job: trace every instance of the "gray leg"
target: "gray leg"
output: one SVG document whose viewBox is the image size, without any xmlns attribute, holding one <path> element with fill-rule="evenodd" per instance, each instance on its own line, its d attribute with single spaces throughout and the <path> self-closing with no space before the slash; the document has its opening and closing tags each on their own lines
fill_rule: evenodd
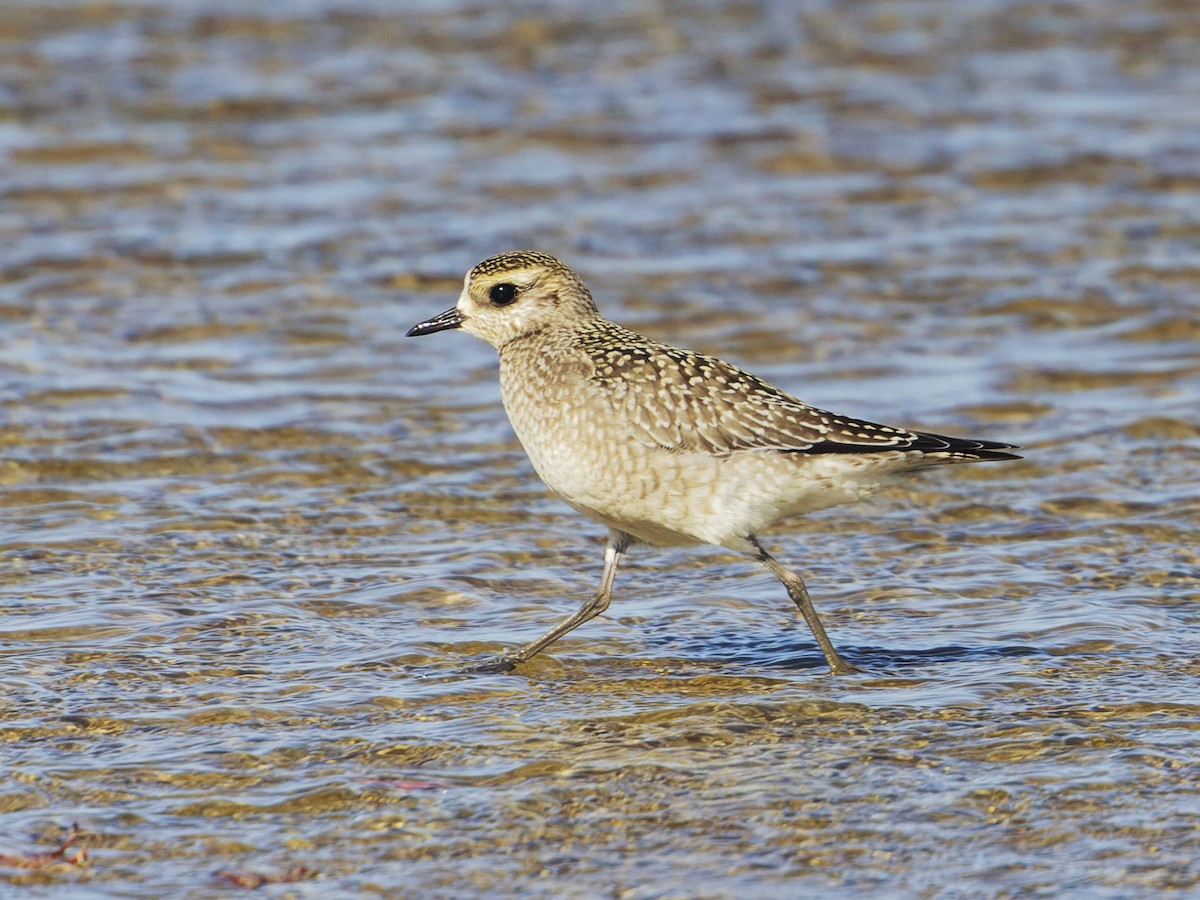
<svg viewBox="0 0 1200 900">
<path fill-rule="evenodd" d="M 802 577 L 783 566 L 765 551 L 752 535 L 748 540 L 754 550 L 756 558 L 780 580 L 787 590 L 790 597 L 803 615 L 829 666 L 831 674 L 838 675 L 848 674 L 863 671 L 844 661 L 838 653 L 827 635 L 812 603 Z"/>
<path fill-rule="evenodd" d="M 605 565 L 601 583 L 596 593 L 584 603 L 579 610 L 542 636 L 513 652 L 503 655 L 492 663 L 474 669 L 474 671 L 509 671 L 518 664 L 529 660 L 548 646 L 574 629 L 604 612 L 610 604 L 612 586 L 618 566 L 628 550 L 637 541 L 623 532 L 611 530 L 605 553 Z"/>
</svg>

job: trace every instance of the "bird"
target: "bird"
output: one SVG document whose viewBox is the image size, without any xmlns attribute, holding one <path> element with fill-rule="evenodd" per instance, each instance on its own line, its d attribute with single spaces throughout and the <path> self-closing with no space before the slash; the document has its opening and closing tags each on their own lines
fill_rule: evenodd
<svg viewBox="0 0 1200 900">
<path fill-rule="evenodd" d="M 816 612 L 803 578 L 767 553 L 758 533 L 782 520 L 869 496 L 902 474 L 941 464 L 1020 459 L 1017 445 L 988 440 L 957 438 L 874 423 L 810 406 L 726 361 L 650 339 L 602 317 L 587 286 L 572 269 L 547 253 L 522 249 L 493 255 L 469 269 L 455 306 L 408 329 L 411 338 L 460 328 L 498 350 L 501 393 L 507 416 L 536 473 L 554 494 L 571 507 L 609 529 L 600 587 L 571 615 L 538 638 L 474 669 L 506 673 L 609 608 L 617 568 L 634 546 L 673 547 L 714 544 L 758 562 L 781 582 L 809 627 L 833 676 L 862 671 L 837 652 Z"/>
</svg>

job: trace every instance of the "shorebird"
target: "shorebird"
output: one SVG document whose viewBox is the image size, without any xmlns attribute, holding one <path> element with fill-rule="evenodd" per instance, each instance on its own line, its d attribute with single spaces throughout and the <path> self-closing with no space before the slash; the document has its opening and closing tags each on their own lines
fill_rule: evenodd
<svg viewBox="0 0 1200 900">
<path fill-rule="evenodd" d="M 987 440 L 964 439 L 882 425 L 814 408 L 721 359 L 665 345 L 602 318 L 586 286 L 572 270 L 549 254 L 517 250 L 490 257 L 470 269 L 455 307 L 410 328 L 408 337 L 461 328 L 498 349 L 503 403 L 515 432 L 536 471 L 551 491 L 573 508 L 609 528 L 601 586 L 576 612 L 540 637 L 478 669 L 508 671 L 608 608 L 617 567 L 637 543 L 663 547 L 712 544 L 752 557 L 778 578 L 806 621 L 833 675 L 858 671 L 839 655 L 820 621 L 801 576 L 779 563 L 759 542 L 757 534 L 780 520 L 866 497 L 904 473 L 940 464 L 1016 459 L 1015 445 Z"/>
</svg>

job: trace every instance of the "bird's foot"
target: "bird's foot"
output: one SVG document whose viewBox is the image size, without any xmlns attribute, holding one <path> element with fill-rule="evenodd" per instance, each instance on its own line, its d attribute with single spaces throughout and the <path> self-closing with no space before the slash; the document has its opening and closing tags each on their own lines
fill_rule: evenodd
<svg viewBox="0 0 1200 900">
<path fill-rule="evenodd" d="M 467 666 L 459 670 L 461 674 L 505 674 L 513 671 L 518 663 L 523 661 L 517 653 L 506 653 L 492 659 Z"/>
<path fill-rule="evenodd" d="M 829 660 L 830 674 L 836 676 L 856 674 L 863 674 L 867 671 L 847 662 L 839 657 L 833 660 Z"/>
</svg>

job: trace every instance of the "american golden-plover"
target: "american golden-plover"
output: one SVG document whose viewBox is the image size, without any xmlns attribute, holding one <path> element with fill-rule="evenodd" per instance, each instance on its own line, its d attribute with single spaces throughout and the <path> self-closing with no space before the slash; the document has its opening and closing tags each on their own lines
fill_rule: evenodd
<svg viewBox="0 0 1200 900">
<path fill-rule="evenodd" d="M 1015 459 L 1015 445 L 916 432 L 833 414 L 808 405 L 724 361 L 650 340 L 601 317 L 587 288 L 573 271 L 551 255 L 521 250 L 492 256 L 470 269 L 455 307 L 409 329 L 409 337 L 460 328 L 498 349 L 503 402 L 512 425 L 536 472 L 556 496 L 610 530 L 600 588 L 578 611 L 539 638 L 481 668 L 505 672 L 607 609 L 616 570 L 627 550 L 639 543 L 663 547 L 714 544 L 754 558 L 776 576 L 804 617 L 834 675 L 856 671 L 835 650 L 813 606 L 802 578 L 768 554 L 755 535 L 780 520 L 868 496 L 900 474 L 938 464 Z"/>
</svg>

